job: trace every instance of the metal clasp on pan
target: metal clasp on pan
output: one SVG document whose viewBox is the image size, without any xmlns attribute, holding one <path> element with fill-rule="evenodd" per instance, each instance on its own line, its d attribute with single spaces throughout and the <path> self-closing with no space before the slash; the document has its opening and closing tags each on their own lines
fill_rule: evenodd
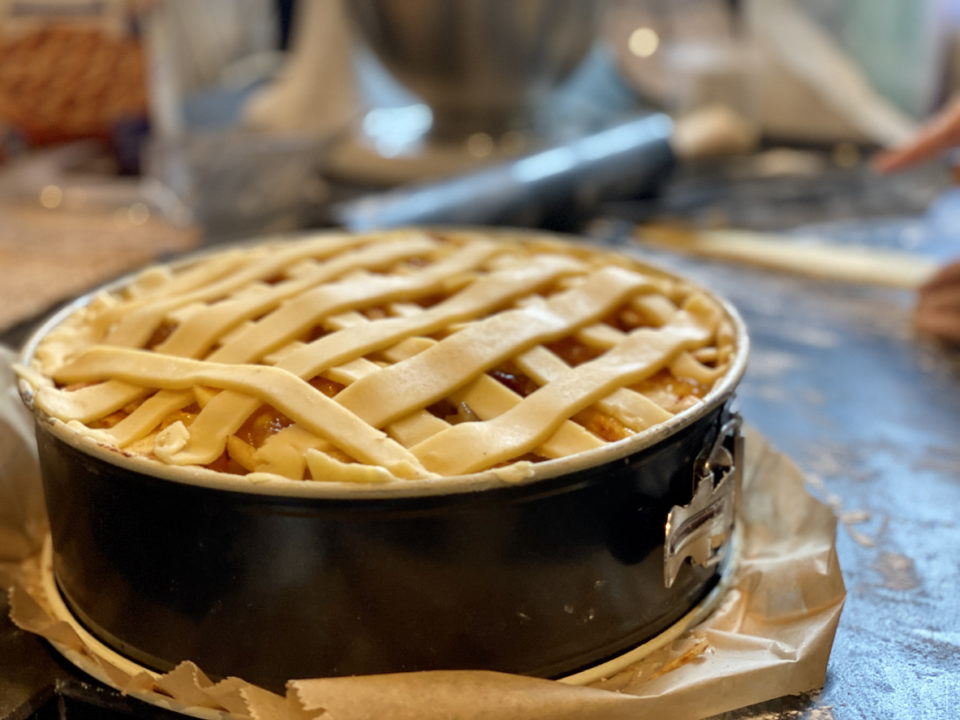
<svg viewBox="0 0 960 720">
<path fill-rule="evenodd" d="M 684 561 L 688 558 L 704 567 L 716 565 L 723 558 L 728 540 L 732 535 L 739 502 L 741 445 L 742 441 L 739 431 L 742 421 L 739 415 L 734 414 L 721 428 L 713 445 L 697 462 L 694 472 L 694 493 L 689 505 L 674 506 L 668 514 L 665 529 L 664 558 L 664 583 L 667 588 L 672 586 Z M 728 449 L 732 439 L 732 449 Z"/>
</svg>

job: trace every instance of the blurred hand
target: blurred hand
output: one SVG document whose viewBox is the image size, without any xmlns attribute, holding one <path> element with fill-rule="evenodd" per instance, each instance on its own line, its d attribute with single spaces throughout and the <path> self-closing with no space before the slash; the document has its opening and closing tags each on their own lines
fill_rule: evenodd
<svg viewBox="0 0 960 720">
<path fill-rule="evenodd" d="M 889 172 L 905 168 L 931 158 L 943 151 L 960 145 L 960 98 L 957 98 L 920 131 L 916 137 L 901 147 L 879 153 L 873 159 L 873 167 L 880 172 Z"/>
<path fill-rule="evenodd" d="M 960 344 L 960 261 L 956 261 L 943 268 L 919 289 L 914 315 L 915 326 L 922 334 L 944 341 Z M 951 103 L 909 142 L 901 147 L 879 153 L 873 160 L 873 167 L 880 172 L 891 172 L 911 166 L 929 159 L 948 149 L 960 146 L 960 97 Z"/>
<path fill-rule="evenodd" d="M 960 344 L 960 261 L 956 261 L 941 269 L 924 285 L 919 290 L 914 315 L 915 326 L 922 334 L 952 343 Z"/>
</svg>

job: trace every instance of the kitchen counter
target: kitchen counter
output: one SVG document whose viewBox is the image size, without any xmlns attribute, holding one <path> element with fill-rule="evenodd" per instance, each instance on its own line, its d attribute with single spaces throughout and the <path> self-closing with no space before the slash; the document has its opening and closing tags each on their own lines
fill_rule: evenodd
<svg viewBox="0 0 960 720">
<path fill-rule="evenodd" d="M 910 293 L 794 277 L 742 266 L 687 258 L 645 250 L 662 263 L 726 295 L 741 310 L 753 338 L 750 366 L 739 392 L 742 416 L 805 471 L 810 491 L 834 508 L 840 521 L 837 547 L 848 593 L 822 691 L 785 698 L 722 715 L 723 720 L 861 719 L 884 717 L 951 717 L 960 705 L 960 567 L 956 561 L 960 540 L 960 352 L 914 336 L 910 323 Z M 89 716 L 88 706 L 114 717 L 131 717 L 145 708 L 111 694 L 63 666 L 40 641 L 11 628 L 4 610 L 0 630 L 0 718 L 55 717 L 60 707 L 65 717 Z M 960 197 L 946 192 L 927 212 L 890 219 L 835 220 L 844 213 L 830 213 L 831 223 L 810 225 L 825 216 L 814 201 L 790 218 L 804 217 L 807 226 L 793 233 L 815 232 L 836 242 L 897 247 L 944 260 L 960 254 Z M 593 222 L 587 232 L 600 240 L 638 250 L 629 237 L 628 208 L 619 207 L 618 219 Z M 751 222 L 728 195 L 713 198 L 729 219 Z M 0 340 L 18 344 L 25 331 L 21 325 Z M 754 217 L 754 225 L 770 227 L 769 207 L 765 222 Z"/>
<path fill-rule="evenodd" d="M 805 471 L 810 492 L 832 506 L 840 519 L 837 549 L 848 593 L 822 692 L 777 701 L 723 715 L 724 720 L 809 718 L 847 720 L 888 717 L 941 718 L 953 716 L 960 702 L 960 569 L 956 562 L 960 536 L 960 353 L 915 337 L 910 326 L 911 297 L 907 293 L 808 280 L 739 267 L 663 258 L 665 262 L 727 295 L 743 313 L 752 337 L 750 366 L 739 393 L 744 418 Z M 960 251 L 958 238 L 926 237 L 920 220 L 839 226 L 821 231 L 839 241 L 858 235 L 882 240 L 919 238 L 931 253 L 939 242 L 953 242 Z"/>
<path fill-rule="evenodd" d="M 848 591 L 822 691 L 777 700 L 717 716 L 719 720 L 849 720 L 956 717 L 960 701 L 960 566 L 956 561 L 960 541 L 960 351 L 916 336 L 911 325 L 913 293 L 808 279 L 738 265 L 690 259 L 658 251 L 656 259 L 729 297 L 745 317 L 751 336 L 751 360 L 739 392 L 742 416 L 804 470 L 810 492 L 834 508 L 839 520 L 837 551 Z M 944 188 L 935 168 L 904 176 L 878 178 L 867 169 L 833 170 L 792 180 L 751 177 L 724 183 L 693 173 L 668 187 L 657 211 L 705 222 L 718 217 L 732 225 L 785 232 L 785 240 L 800 242 L 809 235 L 834 243 L 907 250 L 943 262 L 960 257 L 960 191 Z M 623 226 L 615 222 L 595 227 L 606 240 L 624 241 Z"/>
</svg>

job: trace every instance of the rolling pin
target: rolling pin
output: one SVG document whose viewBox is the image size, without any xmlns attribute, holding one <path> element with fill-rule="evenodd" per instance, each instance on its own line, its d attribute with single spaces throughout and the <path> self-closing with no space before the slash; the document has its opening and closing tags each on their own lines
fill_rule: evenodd
<svg viewBox="0 0 960 720">
<path fill-rule="evenodd" d="M 393 190 L 370 194 L 337 203 L 330 210 L 330 221 L 351 230 L 362 231 L 410 225 L 505 225 L 556 228 L 570 225 L 602 200 L 651 192 L 667 177 L 676 163 L 691 158 L 749 149 L 756 138 L 751 130 L 735 113 L 721 106 L 701 109 L 675 122 L 668 115 L 657 113 L 634 117 L 583 137 L 521 157 L 442 180 L 402 186 Z"/>
</svg>

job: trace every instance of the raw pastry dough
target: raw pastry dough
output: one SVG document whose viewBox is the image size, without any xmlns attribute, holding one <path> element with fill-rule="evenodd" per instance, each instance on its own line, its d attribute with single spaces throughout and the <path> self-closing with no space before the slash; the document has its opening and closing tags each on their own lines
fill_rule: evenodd
<svg viewBox="0 0 960 720">
<path fill-rule="evenodd" d="M 674 251 L 745 263 L 822 279 L 853 283 L 871 284 L 906 289 L 916 289 L 932 276 L 937 266 L 936 261 L 913 254 L 889 249 L 835 245 L 816 241 L 802 242 L 761 233 L 739 230 L 721 230 L 697 231 L 665 226 L 642 226 L 637 232 L 638 240 Z"/>
<path fill-rule="evenodd" d="M 527 477 L 529 464 L 599 448 L 655 426 L 696 405 L 728 368 L 736 351 L 731 321 L 717 300 L 685 282 L 620 255 L 549 239 L 465 232 L 405 231 L 365 235 L 327 234 L 224 251 L 172 267 L 148 268 L 126 287 L 101 294 L 44 336 L 22 377 L 32 385 L 39 410 L 106 446 L 172 466 L 198 466 L 222 472 L 364 483 L 458 475 L 517 466 Z"/>
</svg>

